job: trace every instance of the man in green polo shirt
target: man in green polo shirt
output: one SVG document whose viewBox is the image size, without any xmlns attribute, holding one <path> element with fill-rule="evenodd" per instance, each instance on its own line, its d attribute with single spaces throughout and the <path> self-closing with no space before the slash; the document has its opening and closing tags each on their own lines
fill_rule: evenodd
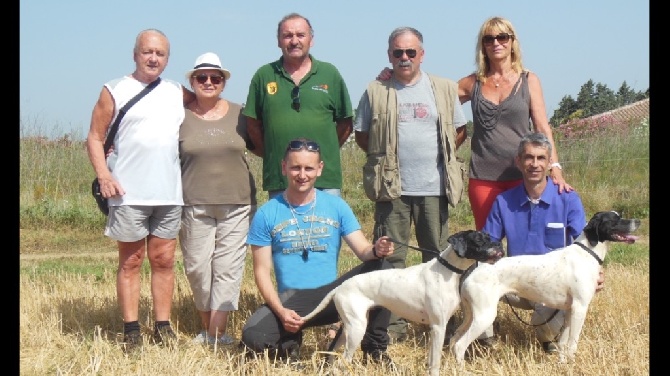
<svg viewBox="0 0 670 376">
<path fill-rule="evenodd" d="M 243 113 L 247 118 L 249 136 L 255 147 L 251 152 L 263 158 L 263 190 L 268 191 L 270 197 L 280 193 L 287 187 L 286 179 L 281 172 L 281 162 L 286 144 L 293 139 L 301 137 L 312 139 L 320 145 L 325 168 L 315 184 L 317 188 L 339 196 L 342 183 L 340 148 L 351 134 L 353 112 L 348 90 L 340 73 L 332 64 L 317 60 L 308 52 L 313 43 L 313 30 L 308 19 L 296 13 L 290 13 L 279 22 L 277 31 L 278 47 L 283 51 L 279 60 L 261 66 L 255 73 L 251 81 L 245 107 Z"/>
</svg>

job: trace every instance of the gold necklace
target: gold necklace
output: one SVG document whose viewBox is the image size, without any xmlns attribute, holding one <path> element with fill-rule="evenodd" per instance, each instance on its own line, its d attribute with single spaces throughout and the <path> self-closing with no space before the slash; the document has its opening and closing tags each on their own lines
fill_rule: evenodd
<svg viewBox="0 0 670 376">
<path fill-rule="evenodd" d="M 498 79 L 496 79 L 492 74 L 491 78 L 493 81 L 494 85 L 496 89 L 499 88 L 501 83 L 508 83 L 512 80 L 508 79 L 509 72 L 507 73 L 503 74 L 502 73 Z"/>
<path fill-rule="evenodd" d="M 303 260 L 307 261 L 309 253 L 309 249 L 313 249 L 310 242 L 313 229 L 314 219 L 314 215 L 317 197 L 315 192 L 315 196 L 311 206 L 303 213 L 298 213 L 296 209 L 287 198 L 286 192 L 284 192 L 283 196 L 288 205 L 296 226 L 299 230 L 297 232 L 300 238 L 302 245 L 303 250 L 302 255 Z M 310 221 L 310 226 L 309 231 L 307 235 L 307 240 L 304 239 L 303 235 L 305 231 L 300 228 L 298 219 L 296 218 L 299 216 L 306 216 Z M 311 216 L 307 215 L 310 211 L 313 212 Z"/>
<path fill-rule="evenodd" d="M 499 80 L 496 80 L 494 76 L 491 76 L 492 79 L 494 83 L 495 88 L 499 88 L 500 84 Z M 505 77 L 501 75 L 500 80 L 501 80 Z"/>
</svg>

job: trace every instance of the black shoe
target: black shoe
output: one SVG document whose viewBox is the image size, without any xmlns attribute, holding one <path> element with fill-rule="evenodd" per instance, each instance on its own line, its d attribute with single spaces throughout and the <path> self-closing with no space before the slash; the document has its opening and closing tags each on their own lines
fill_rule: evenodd
<svg viewBox="0 0 670 376">
<path fill-rule="evenodd" d="M 474 340 L 466 349 L 465 358 L 469 359 L 473 359 L 474 357 L 489 354 L 494 351 L 498 344 L 498 339 L 494 336 Z"/>
<path fill-rule="evenodd" d="M 163 344 L 172 345 L 176 344 L 177 340 L 177 336 L 170 326 L 168 325 L 162 327 L 154 329 L 153 339 L 155 344 Z"/>
<path fill-rule="evenodd" d="M 386 351 L 378 349 L 368 351 L 364 351 L 363 356 L 363 364 L 367 364 L 369 362 L 383 365 L 394 371 L 398 371 L 395 364 Z"/>
<path fill-rule="evenodd" d="M 134 330 L 127 333 L 124 333 L 122 347 L 125 352 L 129 352 L 137 348 L 141 347 L 143 342 L 141 334 L 139 330 Z"/>
<path fill-rule="evenodd" d="M 300 360 L 300 344 L 294 344 L 287 349 L 286 354 L 286 359 L 290 367 L 291 368 L 296 371 L 303 371 L 306 367 Z"/>
<path fill-rule="evenodd" d="M 490 336 L 492 337 L 488 337 L 480 339 L 476 339 L 475 342 L 476 343 L 480 346 L 481 346 L 485 348 L 494 348 L 497 344 L 497 338 L 494 336 Z"/>
<path fill-rule="evenodd" d="M 546 354 L 553 354 L 558 353 L 558 349 L 559 351 L 557 344 L 554 342 L 548 341 L 550 342 L 543 342 L 542 344 L 542 348 Z"/>
</svg>

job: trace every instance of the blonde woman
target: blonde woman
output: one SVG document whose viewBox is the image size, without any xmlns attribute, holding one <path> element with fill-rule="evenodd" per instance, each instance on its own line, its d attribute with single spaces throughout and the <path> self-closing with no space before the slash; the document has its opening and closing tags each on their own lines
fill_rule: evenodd
<svg viewBox="0 0 670 376">
<path fill-rule="evenodd" d="M 521 52 L 520 38 L 510 21 L 500 17 L 491 17 L 482 24 L 477 39 L 475 57 L 477 68 L 475 72 L 459 80 L 459 96 L 461 103 L 471 102 L 474 127 L 471 143 L 471 157 L 469 171 L 468 195 L 477 230 L 482 230 L 496 196 L 506 190 L 519 185 L 522 181 L 521 171 L 514 165 L 516 151 L 521 138 L 533 131 L 543 133 L 550 141 L 552 148 L 550 175 L 555 184 L 559 184 L 559 192 L 571 191 L 572 187 L 565 182 L 546 112 L 539 76 L 523 67 Z"/>
</svg>

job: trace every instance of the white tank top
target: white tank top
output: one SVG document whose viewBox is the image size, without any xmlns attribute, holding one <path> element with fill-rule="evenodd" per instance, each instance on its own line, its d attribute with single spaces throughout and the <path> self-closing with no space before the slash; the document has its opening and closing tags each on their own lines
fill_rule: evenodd
<svg viewBox="0 0 670 376">
<path fill-rule="evenodd" d="M 160 84 L 131 107 L 122 119 L 114 141 L 113 152 L 106 160 L 114 178 L 122 185 L 126 195 L 110 198 L 109 202 L 110 206 L 132 205 L 154 206 L 165 205 L 183 205 L 178 143 L 180 126 L 184 119 L 183 95 L 181 85 L 175 81 L 163 79 Z M 118 114 L 119 109 L 147 85 L 128 76 L 105 83 L 115 102 L 114 119 Z"/>
</svg>

